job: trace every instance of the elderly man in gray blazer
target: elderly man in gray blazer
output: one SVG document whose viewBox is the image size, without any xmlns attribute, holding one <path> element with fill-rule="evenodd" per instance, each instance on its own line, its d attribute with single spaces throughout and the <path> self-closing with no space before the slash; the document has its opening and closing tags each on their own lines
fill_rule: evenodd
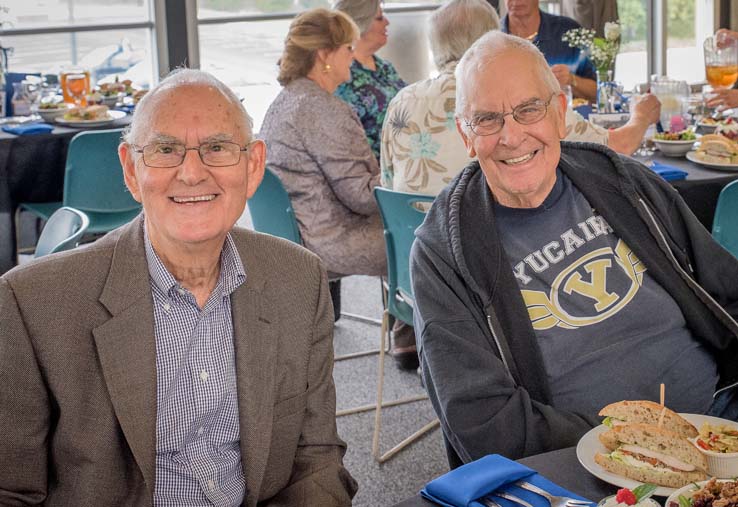
<svg viewBox="0 0 738 507">
<path fill-rule="evenodd" d="M 247 200 L 258 187 L 264 171 L 265 145 L 252 137 L 250 118 L 234 93 L 213 77 L 200 71 L 182 71 L 167 78 L 141 101 L 119 151 L 127 187 L 144 208 L 142 216 L 89 246 L 29 263 L 0 277 L 0 505 L 113 506 L 350 505 L 357 485 L 341 464 L 346 445 L 338 438 L 335 423 L 335 392 L 332 376 L 332 311 L 325 273 L 316 255 L 280 239 L 234 228 Z"/>
</svg>

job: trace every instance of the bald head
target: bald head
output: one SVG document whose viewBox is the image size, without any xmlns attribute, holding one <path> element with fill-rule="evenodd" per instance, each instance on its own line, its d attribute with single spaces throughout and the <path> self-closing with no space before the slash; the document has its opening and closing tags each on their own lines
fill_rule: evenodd
<svg viewBox="0 0 738 507">
<path fill-rule="evenodd" d="M 534 75 L 541 80 L 545 89 L 552 93 L 560 91 L 560 86 L 543 55 L 532 43 L 524 39 L 498 31 L 492 31 L 482 36 L 472 45 L 459 62 L 455 72 L 457 84 L 456 93 L 456 117 L 463 117 L 468 113 L 469 99 L 473 90 L 487 90 L 488 94 L 503 93 L 507 91 L 495 89 L 495 83 L 485 83 L 477 82 L 478 77 L 482 75 L 484 69 L 495 64 L 504 55 L 512 54 L 521 59 L 527 60 L 530 64 L 522 67 L 527 71 L 534 70 Z M 500 69 L 500 72 L 509 72 L 511 69 Z"/>
<path fill-rule="evenodd" d="M 253 123 L 242 103 L 229 87 L 207 72 L 191 69 L 178 69 L 171 73 L 141 99 L 136 108 L 130 125 L 124 135 L 124 140 L 130 144 L 136 145 L 141 143 L 148 135 L 152 124 L 152 117 L 168 106 L 172 98 L 184 94 L 190 95 L 197 90 L 204 94 L 218 96 L 227 109 L 219 114 L 224 114 L 231 117 L 237 124 L 240 130 L 246 133 L 246 137 L 243 141 L 247 143 L 251 140 L 252 136 Z"/>
</svg>

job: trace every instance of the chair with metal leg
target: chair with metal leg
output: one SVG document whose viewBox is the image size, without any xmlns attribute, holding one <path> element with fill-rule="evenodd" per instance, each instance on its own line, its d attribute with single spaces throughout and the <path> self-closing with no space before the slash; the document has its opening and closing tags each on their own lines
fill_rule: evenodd
<svg viewBox="0 0 738 507">
<path fill-rule="evenodd" d="M 44 220 L 48 220 L 54 212 L 64 205 L 84 212 L 89 218 L 88 233 L 95 234 L 108 232 L 130 221 L 140 213 L 141 205 L 133 199 L 124 182 L 123 174 L 118 157 L 117 149 L 121 139 L 122 129 L 80 132 L 69 143 L 64 178 L 63 200 L 59 202 L 37 203 L 20 203 L 16 212 L 16 233 L 20 234 L 20 212 L 29 212 Z"/>
<path fill-rule="evenodd" d="M 419 203 L 432 202 L 434 198 L 430 196 L 398 192 L 382 188 L 375 188 L 374 192 L 383 222 L 388 268 L 386 305 L 382 322 L 378 368 L 377 395 L 375 413 L 375 426 L 372 447 L 372 453 L 376 460 L 381 463 L 386 461 L 415 440 L 439 425 L 438 418 L 427 424 L 385 453 L 380 453 L 379 446 L 382 408 L 427 399 L 427 394 L 390 402 L 383 402 L 385 345 L 389 342 L 390 318 L 398 319 L 409 325 L 413 325 L 413 298 L 409 268 L 410 251 L 415 238 L 415 230 L 422 222 L 426 214 L 415 205 Z"/>
<path fill-rule="evenodd" d="M 70 207 L 62 207 L 52 214 L 46 223 L 39 237 L 34 255 L 35 258 L 54 253 L 72 249 L 76 247 L 89 226 L 89 219 L 85 213 Z"/>
<path fill-rule="evenodd" d="M 714 239 L 735 256 L 738 257 L 738 181 L 733 181 L 724 187 L 719 196 L 717 203 L 713 221 L 712 232 Z"/>
</svg>

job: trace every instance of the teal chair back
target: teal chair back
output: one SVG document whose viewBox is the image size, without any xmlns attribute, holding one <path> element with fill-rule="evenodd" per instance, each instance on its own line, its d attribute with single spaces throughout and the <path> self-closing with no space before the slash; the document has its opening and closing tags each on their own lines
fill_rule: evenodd
<svg viewBox="0 0 738 507">
<path fill-rule="evenodd" d="M 36 258 L 53 253 L 71 249 L 76 247 L 89 226 L 90 222 L 86 214 L 78 210 L 68 207 L 62 207 L 53 213 L 45 225 L 39 237 L 34 255 Z"/>
<path fill-rule="evenodd" d="M 125 184 L 117 150 L 121 140 L 122 130 L 117 129 L 82 132 L 74 136 L 69 145 L 65 171 L 63 201 L 64 205 L 89 213 L 121 214 L 129 211 L 134 217 L 142 206 L 133 199 Z"/>
<path fill-rule="evenodd" d="M 302 245 L 301 237 L 292 205 L 288 194 L 277 175 L 267 167 L 262 181 L 256 192 L 248 201 L 248 205 L 253 224 L 256 231 L 284 238 Z"/>
<path fill-rule="evenodd" d="M 724 187 L 719 196 L 713 221 L 712 234 L 715 240 L 735 256 L 738 257 L 738 180 L 730 183 Z"/>
<path fill-rule="evenodd" d="M 412 303 L 413 295 L 410 280 L 409 260 L 411 248 L 415 238 L 415 230 L 424 221 L 425 213 L 416 208 L 413 204 L 425 202 L 431 202 L 435 199 L 430 196 L 392 191 L 392 190 L 376 187 L 374 193 L 384 225 L 384 235 L 386 247 L 388 272 L 387 276 L 388 294 L 387 308 L 390 314 L 408 324 L 413 323 Z"/>
</svg>

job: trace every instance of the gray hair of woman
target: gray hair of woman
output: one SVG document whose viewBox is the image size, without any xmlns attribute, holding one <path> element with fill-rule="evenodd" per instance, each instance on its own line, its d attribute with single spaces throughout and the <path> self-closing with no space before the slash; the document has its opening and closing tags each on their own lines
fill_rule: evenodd
<svg viewBox="0 0 738 507">
<path fill-rule="evenodd" d="M 440 68 L 449 63 L 458 61 L 474 42 L 489 31 L 499 29 L 500 23 L 499 17 L 495 9 L 485 0 L 452 0 L 439 8 L 429 17 L 429 39 L 436 67 Z"/>
<path fill-rule="evenodd" d="M 369 28 L 376 15 L 377 12 L 381 5 L 381 0 L 336 0 L 333 4 L 333 9 L 341 11 L 349 15 L 359 28 L 360 34 L 364 34 Z"/>
<path fill-rule="evenodd" d="M 219 91 L 232 106 L 236 112 L 236 118 L 243 122 L 244 129 L 247 135 L 246 142 L 251 141 L 253 134 L 253 121 L 241 101 L 230 88 L 211 74 L 198 69 L 178 68 L 172 71 L 152 89 L 141 98 L 136 107 L 130 124 L 123 133 L 123 140 L 131 145 L 141 141 L 142 132 L 150 125 L 150 109 L 158 103 L 156 99 L 160 91 L 175 88 L 191 86 L 198 86 L 211 87 Z"/>
<path fill-rule="evenodd" d="M 558 82 L 540 50 L 532 43 L 522 38 L 495 30 L 488 32 L 477 40 L 462 57 L 455 71 L 455 75 L 457 83 L 455 113 L 457 117 L 464 117 L 468 109 L 467 92 L 473 87 L 479 85 L 475 80 L 480 70 L 488 66 L 497 56 L 510 51 L 517 51 L 531 57 L 539 73 L 541 79 L 549 92 L 554 93 L 562 91 Z M 494 85 L 489 83 L 484 84 L 492 89 Z M 551 102 L 557 107 L 558 101 Z"/>
</svg>

